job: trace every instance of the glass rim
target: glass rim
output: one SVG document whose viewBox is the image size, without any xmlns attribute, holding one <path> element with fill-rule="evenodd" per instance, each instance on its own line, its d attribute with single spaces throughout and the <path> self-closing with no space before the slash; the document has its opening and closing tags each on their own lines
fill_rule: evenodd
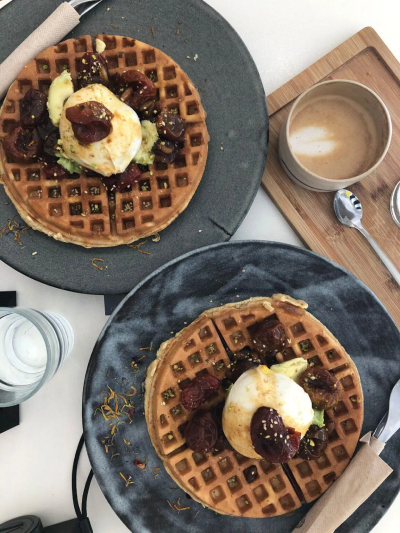
<svg viewBox="0 0 400 533">
<path fill-rule="evenodd" d="M 12 313 L 19 315 L 31 322 L 38 330 L 42 337 L 46 347 L 46 351 L 47 355 L 46 360 L 46 367 L 40 380 L 26 394 L 16 401 L 0 402 L 0 407 L 9 407 L 18 405 L 32 397 L 44 384 L 46 382 L 49 375 L 52 356 L 52 351 L 46 333 L 38 321 L 35 316 L 30 316 L 30 311 L 34 315 L 36 311 L 30 308 L 18 307 L 13 308 L 7 307 L 0 307 L 0 319 Z M 43 318 L 47 320 L 43 315 L 39 315 Z"/>
</svg>

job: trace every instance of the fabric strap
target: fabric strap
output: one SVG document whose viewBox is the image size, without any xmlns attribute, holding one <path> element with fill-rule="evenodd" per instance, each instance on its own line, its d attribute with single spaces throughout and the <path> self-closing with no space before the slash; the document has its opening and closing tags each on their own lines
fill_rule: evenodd
<svg viewBox="0 0 400 533">
<path fill-rule="evenodd" d="M 79 24 L 80 17 L 76 10 L 70 6 L 67 2 L 64 2 L 30 35 L 18 46 L 12 54 L 1 63 L 0 68 L 0 99 L 5 95 L 9 87 L 13 82 L 25 66 L 42 51 L 49 47 L 57 44 L 74 28 Z"/>
</svg>

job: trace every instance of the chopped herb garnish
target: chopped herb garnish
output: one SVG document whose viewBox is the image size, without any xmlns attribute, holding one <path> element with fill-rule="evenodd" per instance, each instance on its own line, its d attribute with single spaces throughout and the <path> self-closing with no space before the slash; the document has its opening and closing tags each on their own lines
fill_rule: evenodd
<svg viewBox="0 0 400 533">
<path fill-rule="evenodd" d="M 104 263 L 104 260 L 100 258 L 92 258 L 91 260 L 92 266 L 93 266 L 98 269 L 98 270 L 103 271 L 103 267 L 95 263 L 98 262 Z"/>
<path fill-rule="evenodd" d="M 171 388 L 167 388 L 162 394 L 162 396 L 164 400 L 168 400 L 174 398 L 175 396 L 174 390 Z"/>
</svg>

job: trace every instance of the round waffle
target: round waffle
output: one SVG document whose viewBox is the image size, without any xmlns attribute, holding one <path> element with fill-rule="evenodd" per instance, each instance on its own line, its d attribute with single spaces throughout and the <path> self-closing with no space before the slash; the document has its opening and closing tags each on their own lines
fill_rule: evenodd
<svg viewBox="0 0 400 533">
<path fill-rule="evenodd" d="M 306 311 L 307 304 L 277 293 L 271 298 L 255 298 L 206 311 L 200 317 L 174 337 L 161 345 L 156 360 L 149 366 L 146 382 L 145 412 L 150 438 L 166 469 L 179 486 L 199 502 L 222 514 L 251 517 L 270 517 L 292 512 L 304 502 L 310 502 L 321 494 L 341 475 L 354 453 L 361 431 L 363 416 L 363 395 L 359 376 L 354 363 L 336 338 L 314 317 Z M 208 373 L 222 380 L 230 362 L 225 346 L 235 353 L 250 344 L 249 327 L 273 314 L 284 326 L 291 346 L 276 356 L 280 362 L 302 356 L 312 367 L 329 370 L 336 376 L 341 385 L 341 395 L 339 403 L 325 414 L 335 422 L 335 430 L 330 434 L 328 446 L 319 459 L 307 461 L 294 458 L 284 465 L 246 458 L 233 450 L 225 450 L 215 455 L 195 453 L 187 447 L 183 435 L 184 424 L 193 416 L 180 404 L 180 390 L 195 376 Z M 251 466 L 257 466 L 257 478 L 249 484 L 244 471 Z M 223 399 L 223 392 L 204 405 L 205 410 Z"/>
<path fill-rule="evenodd" d="M 192 82 L 179 66 L 165 53 L 145 43 L 122 36 L 100 35 L 96 37 L 105 42 L 106 48 L 102 55 L 107 59 L 110 74 L 121 73 L 130 68 L 138 70 L 154 80 L 162 108 L 180 115 L 187 123 L 184 146 L 176 160 L 172 164 L 154 163 L 129 192 L 108 192 L 100 178 L 89 177 L 84 171 L 78 179 L 48 180 L 39 164 L 18 164 L 10 162 L 5 155 L 1 141 L 18 124 L 20 117 L 19 102 L 31 87 L 47 94 L 51 82 L 65 69 L 70 70 L 75 87 L 77 76 L 76 64 L 85 52 L 93 51 L 93 39 L 89 36 L 67 40 L 42 52 L 23 69 L 9 90 L 0 113 L 0 176 L 6 191 L 21 216 L 33 229 L 40 230 L 60 241 L 69 242 L 86 247 L 106 247 L 130 243 L 143 237 L 155 234 L 169 225 L 187 206 L 202 178 L 207 158 L 209 137 L 205 122 L 206 115 L 198 93 Z"/>
</svg>

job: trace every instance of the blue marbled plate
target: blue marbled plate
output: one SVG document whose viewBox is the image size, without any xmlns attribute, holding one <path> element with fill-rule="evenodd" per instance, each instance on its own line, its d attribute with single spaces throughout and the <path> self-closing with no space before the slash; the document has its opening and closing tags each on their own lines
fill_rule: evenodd
<svg viewBox="0 0 400 533">
<path fill-rule="evenodd" d="M 254 241 L 246 241 L 215 245 L 192 252 L 166 265 L 147 278 L 128 295 L 110 318 L 95 347 L 87 370 L 83 398 L 83 418 L 87 448 L 92 466 L 99 484 L 113 509 L 131 530 L 138 533 L 152 532 L 201 533 L 218 529 L 219 533 L 254 533 L 263 531 L 267 525 L 273 533 L 289 533 L 309 508 L 305 506 L 290 516 L 264 519 L 233 518 L 219 515 L 188 499 L 164 470 L 154 480 L 153 469 L 162 465 L 150 442 L 143 412 L 143 395 L 134 397 L 135 408 L 134 423 L 120 426 L 112 452 L 121 454 L 110 460 L 111 453 L 106 454 L 101 441 L 107 433 L 107 424 L 99 413 L 93 414 L 102 402 L 101 392 L 108 385 L 120 393 L 133 385 L 140 391 L 148 364 L 153 360 L 160 343 L 192 321 L 205 309 L 255 296 L 268 296 L 279 291 L 308 302 L 310 311 L 332 331 L 352 357 L 360 373 L 365 399 L 365 418 L 363 432 L 374 429 L 387 409 L 390 391 L 400 375 L 400 333 L 385 309 L 369 289 L 344 269 L 328 260 L 308 251 L 284 244 Z M 390 441 L 381 456 L 395 471 L 374 494 L 338 531 L 342 533 L 367 533 L 379 521 L 400 490 L 400 471 L 398 463 L 400 431 Z M 175 502 L 179 497 L 183 506 L 190 505 L 190 510 L 177 513 L 169 508 L 167 499 Z M 133 465 L 135 451 L 140 459 L 149 458 L 146 470 L 140 470 Z M 133 357 L 147 356 L 140 362 L 139 372 L 133 374 L 130 364 Z M 126 488 L 119 472 L 133 477 L 134 484 Z M 139 347 L 148 347 L 153 341 L 154 351 L 140 351 Z M 124 445 L 124 437 L 132 446 Z"/>
</svg>

